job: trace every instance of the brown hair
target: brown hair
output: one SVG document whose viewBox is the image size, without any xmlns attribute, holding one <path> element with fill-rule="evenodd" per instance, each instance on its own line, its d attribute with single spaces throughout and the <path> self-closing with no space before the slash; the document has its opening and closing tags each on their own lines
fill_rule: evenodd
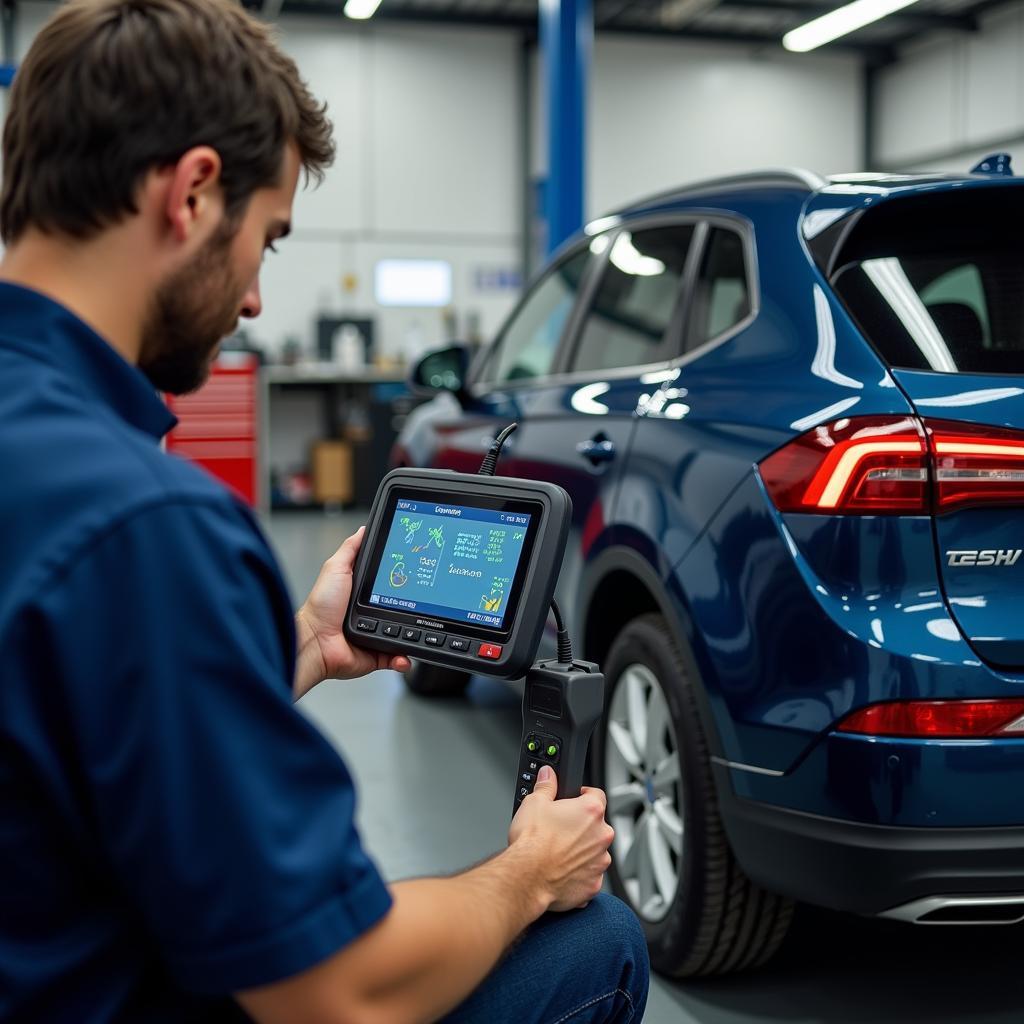
<svg viewBox="0 0 1024 1024">
<path fill-rule="evenodd" d="M 221 181 L 229 217 L 240 213 L 255 190 L 278 182 L 287 141 L 295 140 L 306 173 L 319 180 L 334 156 L 330 122 L 301 79 L 293 61 L 279 50 L 267 28 L 231 0 L 71 0 L 41 30 L 15 77 L 3 139 L 3 182 L 0 194 L 0 237 L 10 245 L 29 227 L 85 238 L 137 211 L 135 197 L 145 175 L 153 168 L 171 166 L 194 145 L 210 145 L 222 159 Z"/>
</svg>

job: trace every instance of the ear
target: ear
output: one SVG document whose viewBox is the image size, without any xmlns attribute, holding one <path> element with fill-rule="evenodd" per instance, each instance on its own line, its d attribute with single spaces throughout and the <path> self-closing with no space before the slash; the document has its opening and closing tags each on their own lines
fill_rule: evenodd
<svg viewBox="0 0 1024 1024">
<path fill-rule="evenodd" d="M 210 146 L 197 146 L 187 151 L 171 169 L 170 182 L 166 194 L 165 214 L 176 241 L 183 242 L 206 225 L 219 222 L 224 206 L 220 180 L 222 165 L 220 155 Z"/>
</svg>

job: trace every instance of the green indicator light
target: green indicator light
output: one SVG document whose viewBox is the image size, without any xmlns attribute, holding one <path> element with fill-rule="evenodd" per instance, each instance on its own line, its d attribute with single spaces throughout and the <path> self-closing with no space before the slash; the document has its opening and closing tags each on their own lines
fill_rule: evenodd
<svg viewBox="0 0 1024 1024">
<path fill-rule="evenodd" d="M 527 748 L 530 752 L 534 752 L 539 749 L 539 744 L 535 741 L 532 740 L 527 743 Z"/>
<path fill-rule="evenodd" d="M 548 746 L 546 752 L 549 757 L 553 757 L 557 754 L 558 750 L 557 746 L 552 744 Z"/>
</svg>

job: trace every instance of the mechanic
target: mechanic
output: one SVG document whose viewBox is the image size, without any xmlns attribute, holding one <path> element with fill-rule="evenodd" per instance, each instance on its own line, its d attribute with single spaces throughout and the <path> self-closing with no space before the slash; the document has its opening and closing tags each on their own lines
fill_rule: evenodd
<svg viewBox="0 0 1024 1024">
<path fill-rule="evenodd" d="M 0 818 L 0 1014 L 3 1021 L 124 1021 L 395 1022 L 436 1020 L 541 1022 L 640 1021 L 647 995 L 648 965 L 640 924 L 623 904 L 600 892 L 611 836 L 600 790 L 555 802 L 556 779 L 543 777 L 512 823 L 507 849 L 459 876 L 385 884 L 359 842 L 352 779 L 332 747 L 291 702 L 325 678 L 347 678 L 408 663 L 348 647 L 341 631 L 360 534 L 340 546 L 295 617 L 279 571 L 251 514 L 201 471 L 160 451 L 159 440 L 175 421 L 153 389 L 184 394 L 203 382 L 221 338 L 261 310 L 258 276 L 264 249 L 287 233 L 299 172 L 319 177 L 334 157 L 328 120 L 266 28 L 229 0 L 73 0 L 42 29 L 16 76 L 4 133 L 0 232 L 7 247 L 0 269 Z"/>
</svg>

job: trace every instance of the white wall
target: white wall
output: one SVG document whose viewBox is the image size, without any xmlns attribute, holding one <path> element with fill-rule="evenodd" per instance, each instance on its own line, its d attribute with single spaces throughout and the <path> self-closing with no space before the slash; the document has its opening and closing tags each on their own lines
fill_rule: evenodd
<svg viewBox="0 0 1024 1024">
<path fill-rule="evenodd" d="M 907 50 L 896 64 L 880 72 L 876 98 L 876 151 L 880 167 L 966 171 L 992 150 L 1008 150 L 1015 155 L 1018 174 L 1024 166 L 1024 3 L 1015 3 L 994 10 L 983 19 L 980 33 L 938 34 Z"/>
<path fill-rule="evenodd" d="M 863 96 L 860 60 L 846 56 L 798 56 L 751 47 L 600 35 L 596 40 L 592 63 L 592 88 L 588 112 L 587 215 L 592 217 L 645 195 L 717 175 L 777 167 L 803 167 L 823 173 L 860 169 L 863 152 Z M 542 66 L 534 61 L 531 173 L 542 178 L 547 167 L 547 139 L 541 104 Z"/>
<path fill-rule="evenodd" d="M 616 37 L 598 37 L 594 55 L 591 133 L 588 148 L 590 176 L 588 206 L 592 216 L 648 193 L 716 175 L 764 168 L 799 166 L 826 173 L 860 168 L 863 149 L 863 111 L 860 61 L 849 57 L 772 55 L 735 47 Z"/>
</svg>

